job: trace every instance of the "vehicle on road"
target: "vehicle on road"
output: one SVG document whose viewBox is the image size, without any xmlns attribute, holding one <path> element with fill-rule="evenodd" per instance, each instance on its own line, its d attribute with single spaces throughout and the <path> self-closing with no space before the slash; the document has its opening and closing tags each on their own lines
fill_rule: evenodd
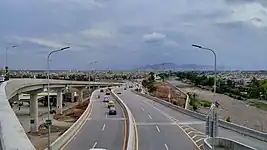
<svg viewBox="0 0 267 150">
<path fill-rule="evenodd" d="M 97 97 L 99 100 L 100 96 L 100 95 L 98 95 Z"/>
<path fill-rule="evenodd" d="M 110 107 L 109 110 L 109 115 L 116 115 L 116 111 L 115 107 Z"/>
<path fill-rule="evenodd" d="M 110 95 L 110 90 L 108 88 L 106 91 L 106 95 Z"/>
<path fill-rule="evenodd" d="M 113 101 L 112 100 L 108 102 L 108 108 L 115 107 L 115 105 Z"/>
<path fill-rule="evenodd" d="M 104 102 L 109 102 L 109 97 L 108 96 L 104 96 L 103 101 Z"/>
<path fill-rule="evenodd" d="M 105 91 L 102 89 L 100 89 L 100 92 L 103 93 Z"/>
<path fill-rule="evenodd" d="M 129 86 L 129 88 L 133 88 L 133 86 Z"/>
<path fill-rule="evenodd" d="M 121 94 L 120 90 L 118 93 L 117 91 L 117 94 Z"/>
<path fill-rule="evenodd" d="M 127 90 L 127 88 L 124 88 L 124 90 Z"/>
<path fill-rule="evenodd" d="M 98 148 L 92 148 L 90 149 L 88 150 L 106 150 L 108 149 Z"/>
</svg>

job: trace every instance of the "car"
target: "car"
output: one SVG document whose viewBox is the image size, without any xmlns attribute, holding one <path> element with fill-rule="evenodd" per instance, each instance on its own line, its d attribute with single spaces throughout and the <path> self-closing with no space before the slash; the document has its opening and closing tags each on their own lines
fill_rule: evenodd
<svg viewBox="0 0 267 150">
<path fill-rule="evenodd" d="M 106 150 L 108 149 L 98 148 L 91 148 L 88 150 Z"/>
<path fill-rule="evenodd" d="M 113 101 L 112 100 L 108 102 L 108 108 L 115 107 L 115 105 Z"/>
<path fill-rule="evenodd" d="M 106 95 L 110 95 L 110 92 L 106 92 Z"/>
<path fill-rule="evenodd" d="M 100 89 L 100 92 L 103 93 L 105 91 L 102 89 Z"/>
<path fill-rule="evenodd" d="M 124 88 L 124 90 L 127 90 L 127 88 Z"/>
<path fill-rule="evenodd" d="M 103 101 L 104 102 L 109 102 L 109 97 L 108 96 L 104 96 Z"/>
<path fill-rule="evenodd" d="M 116 111 L 115 107 L 110 107 L 109 110 L 109 115 L 116 115 Z"/>
<path fill-rule="evenodd" d="M 121 94 L 121 92 L 117 92 L 117 94 Z"/>
<path fill-rule="evenodd" d="M 129 88 L 133 88 L 133 86 L 129 86 Z"/>
</svg>

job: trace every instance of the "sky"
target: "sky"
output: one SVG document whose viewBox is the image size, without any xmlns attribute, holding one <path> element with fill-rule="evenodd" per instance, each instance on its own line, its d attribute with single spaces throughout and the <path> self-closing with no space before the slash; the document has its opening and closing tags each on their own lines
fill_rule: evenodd
<svg viewBox="0 0 267 150">
<path fill-rule="evenodd" d="M 74 69 L 78 70 L 97 69 L 120 69 L 133 68 L 149 64 L 153 64 L 165 62 L 172 62 L 178 64 L 198 64 L 213 65 L 214 58 L 211 52 L 192 47 L 192 44 L 198 44 L 214 50 L 217 55 L 217 65 L 224 66 L 234 69 L 267 69 L 267 0 L 261 0 L 143 0 L 22 0 L 0 0 L 0 67 L 5 66 L 6 47 L 8 50 L 8 66 L 12 69 L 47 69 L 47 57 L 50 52 L 66 46 L 71 47 L 67 50 L 52 54 L 50 59 L 51 69 Z M 18 46 L 12 49 L 13 44 Z"/>
</svg>

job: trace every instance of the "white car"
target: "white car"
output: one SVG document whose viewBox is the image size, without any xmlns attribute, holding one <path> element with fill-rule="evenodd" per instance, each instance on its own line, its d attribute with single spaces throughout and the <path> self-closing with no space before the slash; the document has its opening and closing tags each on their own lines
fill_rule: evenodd
<svg viewBox="0 0 267 150">
<path fill-rule="evenodd" d="M 105 95 L 103 99 L 103 102 L 109 102 L 109 97 Z"/>
</svg>

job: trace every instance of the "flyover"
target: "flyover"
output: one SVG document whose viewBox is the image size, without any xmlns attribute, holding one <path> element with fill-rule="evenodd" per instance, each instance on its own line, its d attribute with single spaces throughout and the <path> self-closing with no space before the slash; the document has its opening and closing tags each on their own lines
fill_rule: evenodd
<svg viewBox="0 0 267 150">
<path fill-rule="evenodd" d="M 10 102 L 18 100 L 18 94 L 25 93 L 30 94 L 31 104 L 31 117 L 33 118 L 34 122 L 33 128 L 36 130 L 38 129 L 38 115 L 37 94 L 44 91 L 42 90 L 47 89 L 47 80 L 41 79 L 12 79 L 8 81 L 1 84 L 0 89 L 0 144 L 2 149 L 7 150 L 5 149 L 29 150 L 33 150 L 35 149 L 28 138 L 18 119 L 15 114 L 10 105 Z M 50 80 L 51 89 L 57 89 L 58 93 L 58 99 L 57 103 L 59 111 L 62 110 L 62 88 L 65 88 L 70 85 L 73 87 L 78 88 L 82 91 L 86 86 L 103 87 L 115 85 L 119 85 L 122 83 L 111 83 L 105 82 L 107 83 L 91 82 L 72 81 L 62 80 Z M 13 142 L 16 141 L 16 144 Z"/>
<path fill-rule="evenodd" d="M 136 125 L 138 130 L 139 144 L 139 149 L 179 149 L 201 149 L 203 145 L 203 140 L 207 137 L 204 135 L 205 131 L 205 122 L 197 118 L 187 115 L 176 110 L 172 106 L 172 108 L 145 97 L 136 94 L 131 91 L 124 91 L 120 97 L 128 106 L 131 110 L 135 118 Z M 253 138 L 225 128 L 219 127 L 219 137 L 230 138 L 234 140 L 260 150 L 266 150 L 267 144 L 266 142 Z"/>
</svg>

